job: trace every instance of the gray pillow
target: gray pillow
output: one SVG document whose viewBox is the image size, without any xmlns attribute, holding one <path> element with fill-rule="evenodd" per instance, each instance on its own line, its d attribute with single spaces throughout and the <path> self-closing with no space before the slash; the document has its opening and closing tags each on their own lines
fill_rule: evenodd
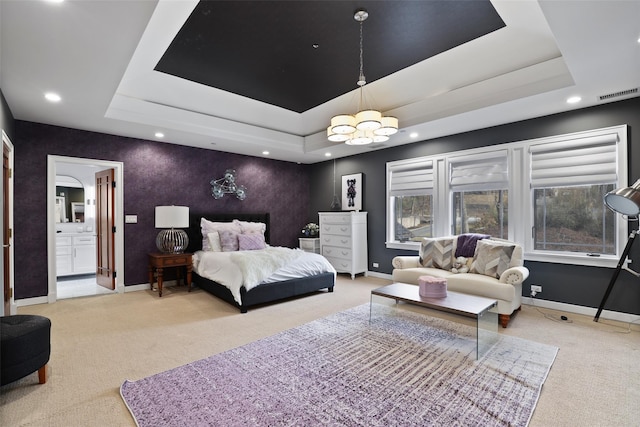
<svg viewBox="0 0 640 427">
<path fill-rule="evenodd" d="M 509 267 L 513 253 L 515 249 L 515 245 L 505 244 L 487 239 L 477 241 L 476 248 L 470 272 L 485 275 L 496 278 L 499 278 Z"/>
<path fill-rule="evenodd" d="M 431 267 L 446 270 L 451 270 L 453 259 L 453 238 L 424 238 L 421 244 L 420 255 L 420 264 L 424 267 Z"/>
</svg>

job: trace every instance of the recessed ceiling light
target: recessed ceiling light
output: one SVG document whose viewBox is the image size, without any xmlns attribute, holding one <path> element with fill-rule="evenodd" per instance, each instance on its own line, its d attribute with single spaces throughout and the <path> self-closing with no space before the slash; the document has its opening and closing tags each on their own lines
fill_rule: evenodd
<svg viewBox="0 0 640 427">
<path fill-rule="evenodd" d="M 155 135 L 155 137 L 159 138 L 163 138 L 165 135 L 161 132 L 156 132 Z"/>
<path fill-rule="evenodd" d="M 270 153 L 270 152 L 265 150 L 265 151 L 262 152 L 263 155 L 269 155 Z"/>
<path fill-rule="evenodd" d="M 414 139 L 418 137 L 418 133 L 416 132 L 412 132 L 409 136 L 411 137 L 409 138 L 414 138 Z"/>
<path fill-rule="evenodd" d="M 333 155 L 329 152 L 326 152 L 325 155 L 325 157 L 330 157 Z"/>
<path fill-rule="evenodd" d="M 579 96 L 572 96 L 567 99 L 566 102 L 570 104 L 574 104 L 579 102 L 583 99 Z"/>
<path fill-rule="evenodd" d="M 52 92 L 45 93 L 45 99 L 46 99 L 51 102 L 57 102 L 61 101 L 61 97 L 57 94 Z"/>
<path fill-rule="evenodd" d="M 61 3 L 65 0 L 46 0 L 47 2 L 54 3 Z"/>
</svg>

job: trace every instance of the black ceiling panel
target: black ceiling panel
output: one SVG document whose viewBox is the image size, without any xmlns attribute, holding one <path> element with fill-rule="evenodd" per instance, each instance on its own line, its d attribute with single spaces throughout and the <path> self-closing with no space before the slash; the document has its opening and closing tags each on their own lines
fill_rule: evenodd
<svg viewBox="0 0 640 427">
<path fill-rule="evenodd" d="M 364 72 L 369 83 L 421 61 L 504 27 L 504 23 L 488 0 L 450 0 L 441 1 L 200 1 L 156 66 L 155 70 L 298 112 L 303 112 L 356 88 L 359 71 L 359 24 L 353 17 L 355 10 L 362 7 L 368 9 L 369 17 L 364 23 Z"/>
</svg>

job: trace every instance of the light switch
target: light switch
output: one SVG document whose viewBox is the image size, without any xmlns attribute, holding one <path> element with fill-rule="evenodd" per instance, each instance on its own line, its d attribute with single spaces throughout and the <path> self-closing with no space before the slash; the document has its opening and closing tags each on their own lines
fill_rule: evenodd
<svg viewBox="0 0 640 427">
<path fill-rule="evenodd" d="M 125 223 L 137 223 L 137 215 L 125 215 Z"/>
</svg>

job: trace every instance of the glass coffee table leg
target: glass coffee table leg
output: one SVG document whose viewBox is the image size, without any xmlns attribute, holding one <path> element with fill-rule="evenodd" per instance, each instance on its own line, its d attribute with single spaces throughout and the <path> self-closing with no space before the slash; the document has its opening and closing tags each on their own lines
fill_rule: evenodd
<svg viewBox="0 0 640 427">
<path fill-rule="evenodd" d="M 477 318 L 477 338 L 476 359 L 478 360 L 487 353 L 487 351 L 498 341 L 498 313 L 496 312 L 494 307 L 479 314 Z"/>
</svg>

